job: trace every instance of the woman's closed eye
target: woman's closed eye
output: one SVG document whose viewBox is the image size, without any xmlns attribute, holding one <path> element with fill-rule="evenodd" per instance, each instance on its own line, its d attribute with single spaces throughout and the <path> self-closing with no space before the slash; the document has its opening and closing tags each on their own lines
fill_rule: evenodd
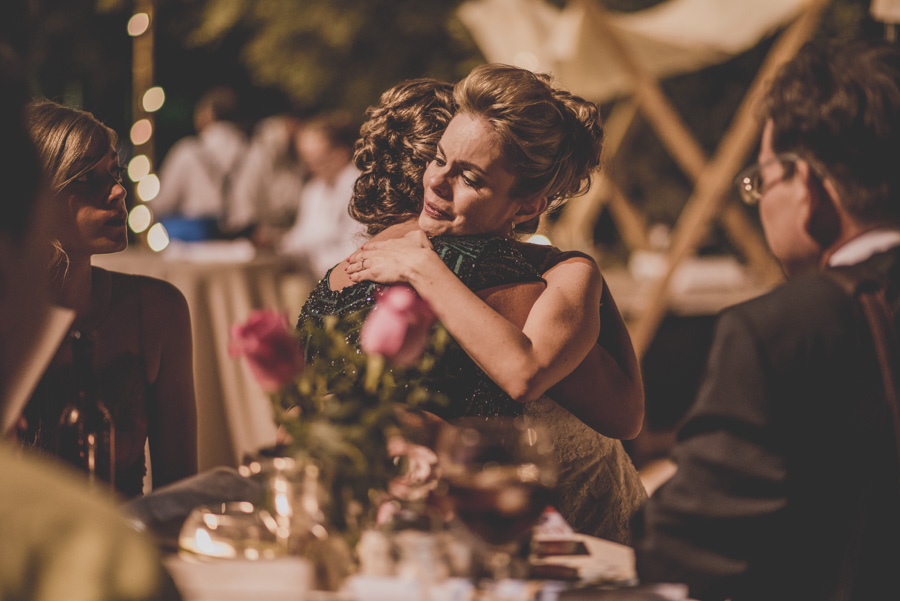
<svg viewBox="0 0 900 601">
<path fill-rule="evenodd" d="M 461 176 L 465 184 L 469 187 L 473 188 L 477 188 L 481 187 L 481 179 L 478 177 L 468 173 L 464 172 Z"/>
<path fill-rule="evenodd" d="M 109 179 L 113 179 L 113 185 L 117 184 L 121 185 L 127 172 L 127 168 L 117 165 L 110 170 L 107 175 L 95 170 L 85 172 L 71 180 L 92 192 L 100 192 L 111 187 Z"/>
</svg>

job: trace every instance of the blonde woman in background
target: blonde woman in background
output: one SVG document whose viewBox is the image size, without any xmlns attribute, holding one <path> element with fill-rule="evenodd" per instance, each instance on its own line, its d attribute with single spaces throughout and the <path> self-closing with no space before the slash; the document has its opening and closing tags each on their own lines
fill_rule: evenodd
<svg viewBox="0 0 900 601">
<path fill-rule="evenodd" d="M 117 135 L 89 113 L 44 100 L 31 103 L 26 110 L 26 124 L 44 170 L 51 198 L 48 225 L 50 236 L 55 240 L 56 254 L 51 270 L 53 301 L 76 312 L 72 336 L 87 336 L 95 340 L 94 367 L 102 400 L 111 413 L 115 428 L 116 489 L 122 496 L 133 497 L 142 494 L 145 471 L 145 444 L 149 441 L 153 486 L 165 485 L 197 472 L 196 415 L 193 381 L 191 329 L 188 308 L 183 295 L 172 285 L 156 279 L 107 271 L 91 265 L 92 255 L 119 252 L 127 247 L 125 190 L 116 149 Z M 73 395 L 73 337 L 65 339 L 25 410 L 25 427 L 19 434 L 24 444 L 53 452 L 61 409 Z"/>
</svg>

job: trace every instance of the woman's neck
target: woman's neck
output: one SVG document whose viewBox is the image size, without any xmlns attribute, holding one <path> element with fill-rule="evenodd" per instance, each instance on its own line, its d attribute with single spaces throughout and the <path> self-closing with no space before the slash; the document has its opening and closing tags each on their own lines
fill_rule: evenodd
<svg viewBox="0 0 900 601">
<path fill-rule="evenodd" d="M 73 327 L 77 329 L 90 330 L 98 325 L 105 314 L 109 304 L 110 296 L 107 274 L 102 270 L 92 268 L 89 256 L 83 259 L 70 257 L 61 285 L 57 292 L 56 302 L 65 307 L 75 310 L 76 315 Z"/>
</svg>

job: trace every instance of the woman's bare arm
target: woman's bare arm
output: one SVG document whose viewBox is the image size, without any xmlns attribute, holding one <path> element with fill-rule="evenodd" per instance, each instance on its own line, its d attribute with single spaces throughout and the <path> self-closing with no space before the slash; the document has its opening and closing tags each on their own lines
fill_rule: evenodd
<svg viewBox="0 0 900 601">
<path fill-rule="evenodd" d="M 550 390 L 550 395 L 553 399 L 600 433 L 613 438 L 632 439 L 640 433 L 644 416 L 644 392 L 639 364 L 628 331 L 604 280 L 600 311 L 601 328 L 598 341 L 585 358 L 572 372 Z M 552 269 L 543 275 L 549 280 L 554 277 Z"/>
<path fill-rule="evenodd" d="M 644 394 L 639 366 L 626 326 L 604 281 L 599 311 L 601 326 L 599 337 L 579 364 L 550 390 L 552 398 L 598 432 L 612 438 L 631 439 L 639 433 L 644 416 Z M 540 281 L 489 288 L 474 294 L 487 305 L 521 330 L 525 325 L 532 308 L 547 287 Z M 399 238 L 418 229 L 413 221 L 389 228 L 374 238 L 374 242 Z M 567 286 L 570 270 L 556 268 L 558 264 L 543 274 L 547 281 L 559 286 Z M 346 261 L 332 273 L 331 285 L 334 289 L 352 282 L 344 268 L 350 264 Z M 588 259 L 571 258 L 564 262 Z"/>
<path fill-rule="evenodd" d="M 575 369 L 597 341 L 600 328 L 599 312 L 602 280 L 595 263 L 584 259 L 570 261 L 557 267 L 558 276 L 535 301 L 523 325 L 519 327 L 498 313 L 469 290 L 441 261 L 422 232 L 414 232 L 401 239 L 367 244 L 350 258 L 348 271 L 353 281 L 409 282 L 432 307 L 438 318 L 469 355 L 506 393 L 519 402 L 527 402 L 537 398 Z"/>
<path fill-rule="evenodd" d="M 601 328 L 599 338 L 579 365 L 548 391 L 551 398 L 601 434 L 614 438 L 632 439 L 640 432 L 644 414 L 644 395 L 639 365 L 626 326 L 604 281 L 600 311 Z M 477 293 L 489 306 L 518 326 L 523 327 L 531 308 L 543 291 L 543 287 L 530 283 L 492 288 Z M 554 282 L 561 272 L 553 267 L 542 275 L 549 282 Z M 565 285 L 564 279 L 559 285 Z"/>
<path fill-rule="evenodd" d="M 158 392 L 156 406 L 148 408 L 150 423 L 149 437 L 153 484 L 157 487 L 197 473 L 197 420 L 193 373 L 191 324 L 187 302 L 179 290 L 166 282 L 147 279 L 141 287 L 142 303 L 145 314 L 145 356 L 148 360 L 148 376 Z"/>
</svg>

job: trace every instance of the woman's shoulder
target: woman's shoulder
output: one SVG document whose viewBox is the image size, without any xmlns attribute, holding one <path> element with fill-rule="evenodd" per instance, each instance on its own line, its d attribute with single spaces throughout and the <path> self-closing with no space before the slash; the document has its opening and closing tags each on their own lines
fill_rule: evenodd
<svg viewBox="0 0 900 601">
<path fill-rule="evenodd" d="M 149 276 L 109 271 L 110 280 L 113 291 L 113 297 L 122 299 L 131 298 L 137 301 L 142 316 L 164 318 L 166 322 L 176 320 L 180 316 L 189 316 L 187 300 L 181 290 L 170 282 Z"/>
<path fill-rule="evenodd" d="M 353 283 L 338 289 L 333 289 L 329 283 L 329 278 L 330 271 L 319 281 L 309 294 L 298 316 L 297 327 L 301 327 L 307 322 L 311 320 L 315 323 L 321 323 L 321 320 L 328 316 L 341 316 L 356 312 L 371 306 L 374 302 L 376 283 L 368 281 Z"/>
<path fill-rule="evenodd" d="M 555 266 L 565 263 L 571 264 L 578 263 L 589 263 L 596 267 L 596 263 L 592 257 L 586 253 L 579 251 L 564 251 L 554 246 L 547 244 L 538 244 L 514 240 L 511 245 L 540 273 L 545 274 Z"/>
<path fill-rule="evenodd" d="M 160 302 L 180 302 L 185 301 L 184 295 L 179 288 L 167 281 L 150 276 L 109 271 L 112 285 L 117 288 L 132 288 L 136 293 Z"/>
</svg>

